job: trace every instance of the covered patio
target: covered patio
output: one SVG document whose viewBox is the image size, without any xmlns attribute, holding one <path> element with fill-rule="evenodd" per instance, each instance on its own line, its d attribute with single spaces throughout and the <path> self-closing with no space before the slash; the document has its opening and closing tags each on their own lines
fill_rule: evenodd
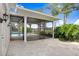
<svg viewBox="0 0 79 59">
<path fill-rule="evenodd" d="M 21 34 L 19 37 L 20 39 L 21 37 L 24 41 L 25 42 L 30 41 L 28 40 L 33 40 L 42 39 L 49 38 L 47 36 L 41 35 L 40 36 L 40 32 L 45 32 L 46 27 L 46 23 L 51 22 L 52 24 L 52 28 L 51 26 L 52 32 L 52 36 L 51 36 L 54 40 L 54 21 L 58 19 L 52 16 L 49 16 L 49 15 L 38 12 L 26 9 L 25 9 L 18 7 L 17 8 L 17 13 L 10 13 L 10 15 L 15 15 L 10 17 L 15 17 L 15 20 L 19 20 L 14 22 L 20 22 L 20 26 L 19 29 L 21 26 L 22 25 L 21 31 L 17 33 Z M 32 28 L 32 24 L 36 24 L 38 27 L 35 29 Z M 31 31 L 29 34 L 27 25 L 29 25 L 29 30 L 31 30 Z M 12 21 L 12 18 L 11 19 Z M 14 19 L 13 18 L 13 20 L 14 20 Z M 22 23 L 22 24 L 21 25 L 21 23 Z M 16 27 L 16 24 L 15 25 Z M 22 33 L 20 33 L 20 32 L 21 32 Z"/>
</svg>

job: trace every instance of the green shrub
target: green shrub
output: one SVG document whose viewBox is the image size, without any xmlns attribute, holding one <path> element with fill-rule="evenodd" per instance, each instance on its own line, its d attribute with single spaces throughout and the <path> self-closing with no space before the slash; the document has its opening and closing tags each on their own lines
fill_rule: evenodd
<svg viewBox="0 0 79 59">
<path fill-rule="evenodd" d="M 79 40 L 79 26 L 77 25 L 69 24 L 67 24 L 56 28 L 55 31 L 55 38 L 59 38 L 59 40 L 70 41 L 72 41 Z"/>
</svg>

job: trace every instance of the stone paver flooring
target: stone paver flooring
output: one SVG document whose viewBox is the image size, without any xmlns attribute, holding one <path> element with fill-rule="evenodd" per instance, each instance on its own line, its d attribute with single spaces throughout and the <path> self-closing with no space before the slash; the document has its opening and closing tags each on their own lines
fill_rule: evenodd
<svg viewBox="0 0 79 59">
<path fill-rule="evenodd" d="M 50 38 L 50 39 L 37 40 L 33 41 L 29 41 L 26 43 L 25 43 L 21 40 L 17 40 L 11 41 L 7 52 L 7 56 L 79 56 L 79 43 L 75 44 L 70 42 L 62 42 L 56 39 L 57 40 L 54 40 Z"/>
</svg>

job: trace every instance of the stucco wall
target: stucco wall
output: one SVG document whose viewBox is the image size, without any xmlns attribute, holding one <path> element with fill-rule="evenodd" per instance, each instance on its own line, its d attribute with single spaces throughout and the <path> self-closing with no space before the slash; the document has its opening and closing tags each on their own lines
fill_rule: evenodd
<svg viewBox="0 0 79 59">
<path fill-rule="evenodd" d="M 1 23 L 0 24 L 0 56 L 5 55 L 6 55 L 6 54 L 8 47 L 10 39 L 10 29 L 5 22 Z"/>
<path fill-rule="evenodd" d="M 2 54 L 2 23 L 0 23 L 0 57 Z M 2 14 L 3 10 L 2 11 L 3 7 L 1 2 L 0 4 L 0 18 L 2 18 Z"/>
<path fill-rule="evenodd" d="M 8 23 L 3 22 L 2 30 L 3 28 L 2 33 L 3 34 L 2 37 L 3 35 L 2 42 L 2 55 L 6 55 L 8 47 L 10 40 L 10 29 L 8 25 L 6 24 Z"/>
<path fill-rule="evenodd" d="M 2 24 L 0 22 L 0 57 L 2 54 L 2 38 L 1 40 L 2 36 L 1 38 L 2 34 Z"/>
<path fill-rule="evenodd" d="M 0 23 L 0 55 L 6 55 L 6 54 L 8 47 L 10 39 L 10 26 L 8 26 L 8 24 L 10 19 L 9 16 L 7 20 L 9 20 L 7 22 L 3 21 L 4 22 Z M 4 7 L 2 3 L 0 3 L 0 17 L 3 18 L 2 14 L 4 13 Z"/>
</svg>

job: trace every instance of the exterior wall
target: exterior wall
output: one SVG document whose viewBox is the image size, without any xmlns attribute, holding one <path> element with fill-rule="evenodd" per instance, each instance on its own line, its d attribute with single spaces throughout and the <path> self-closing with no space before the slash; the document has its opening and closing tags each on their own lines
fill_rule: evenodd
<svg viewBox="0 0 79 59">
<path fill-rule="evenodd" d="M 0 53 L 1 51 L 0 55 L 6 55 L 6 54 L 8 47 L 10 39 L 10 28 L 7 23 L 8 21 L 7 22 L 3 21 L 4 22 L 0 24 L 1 28 L 0 29 L 1 33 L 0 34 L 0 48 L 1 46 Z"/>
<path fill-rule="evenodd" d="M 0 57 L 2 54 L 2 38 L 1 40 L 2 36 L 2 24 L 0 22 L 0 28 L 1 26 L 0 31 Z"/>
<path fill-rule="evenodd" d="M 2 56 L 6 55 L 6 54 L 8 47 L 10 39 L 10 26 L 9 28 L 8 24 L 10 20 L 8 16 L 8 20 L 7 18 L 8 21 L 5 22 L 4 20 L 3 23 L 0 23 L 0 55 L 4 55 Z M 4 4 L 0 4 L 0 16 L 2 19 L 2 15 L 5 11 L 4 8 Z"/>
<path fill-rule="evenodd" d="M 3 31 L 2 29 L 2 37 L 3 35 L 2 42 L 2 55 L 6 55 L 6 54 L 8 47 L 10 39 L 10 28 L 7 23 L 3 22 L 2 27 Z"/>
<path fill-rule="evenodd" d="M 2 56 L 2 40 L 3 36 L 2 29 L 2 23 L 0 23 L 0 56 Z M 2 17 L 3 9 L 2 11 L 3 7 L 2 3 L 0 3 L 0 18 L 2 18 Z"/>
<path fill-rule="evenodd" d="M 0 3 L 0 16 L 1 18 L 1 14 L 4 12 L 3 3 Z"/>
</svg>

